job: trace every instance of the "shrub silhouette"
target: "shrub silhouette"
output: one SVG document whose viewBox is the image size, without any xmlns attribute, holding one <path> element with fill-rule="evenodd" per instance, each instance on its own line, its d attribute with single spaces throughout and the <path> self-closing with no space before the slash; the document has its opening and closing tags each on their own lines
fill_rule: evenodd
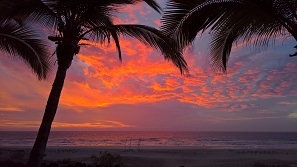
<svg viewBox="0 0 297 167">
<path fill-rule="evenodd" d="M 93 155 L 91 156 L 93 163 L 94 166 L 99 167 L 112 167 L 116 166 L 119 167 L 123 165 L 121 160 L 121 156 L 118 154 L 112 154 L 106 151 L 102 153 L 99 154 L 101 155 Z"/>
</svg>

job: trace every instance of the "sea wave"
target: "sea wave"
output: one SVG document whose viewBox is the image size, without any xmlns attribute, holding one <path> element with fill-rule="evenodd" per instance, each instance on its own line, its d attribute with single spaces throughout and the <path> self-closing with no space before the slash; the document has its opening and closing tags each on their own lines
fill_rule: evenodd
<svg viewBox="0 0 297 167">
<path fill-rule="evenodd" d="M 121 146 L 125 147 L 138 146 L 207 146 L 217 148 L 290 148 L 297 148 L 297 133 L 280 133 L 274 132 L 265 133 L 253 132 L 255 133 L 247 132 L 225 132 L 227 133 L 219 132 L 105 132 L 57 132 L 53 131 L 49 137 L 48 146 Z M 36 132 L 0 132 L 0 146 L 32 146 L 36 136 Z"/>
</svg>

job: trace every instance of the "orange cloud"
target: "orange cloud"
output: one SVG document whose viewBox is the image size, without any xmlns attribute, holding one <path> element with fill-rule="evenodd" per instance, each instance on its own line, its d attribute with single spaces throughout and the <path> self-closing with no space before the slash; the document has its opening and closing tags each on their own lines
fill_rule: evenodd
<svg viewBox="0 0 297 167">
<path fill-rule="evenodd" d="M 40 125 L 40 121 L 33 121 L 17 120 L 7 120 L 1 119 L 0 122 L 0 127 L 18 128 L 38 128 Z"/>
<path fill-rule="evenodd" d="M 71 118 L 60 118 L 63 112 L 72 112 L 76 115 L 82 116 L 85 120 L 90 118 L 87 112 L 96 113 L 101 116 L 102 111 L 109 110 L 120 105 L 131 104 L 135 107 L 139 104 L 148 103 L 157 105 L 164 102 L 168 103 L 175 102 L 174 106 L 185 106 L 196 109 L 204 109 L 210 113 L 214 111 L 225 112 L 231 112 L 252 111 L 259 112 L 265 109 L 274 114 L 276 113 L 269 108 L 278 105 L 294 105 L 293 101 L 297 94 L 296 83 L 297 78 L 296 74 L 297 63 L 286 59 L 271 60 L 277 56 L 271 57 L 273 52 L 279 50 L 257 53 L 248 53 L 241 48 L 247 43 L 240 43 L 233 47 L 233 52 L 229 61 L 227 74 L 218 74 L 210 70 L 210 62 L 206 61 L 209 47 L 203 38 L 197 37 L 200 43 L 187 48 L 184 55 L 189 65 L 190 74 L 186 76 L 181 76 L 177 68 L 170 62 L 166 62 L 160 52 L 148 47 L 134 39 L 126 37 L 120 37 L 123 60 L 122 64 L 118 58 L 118 53 L 113 41 L 109 44 L 97 44 L 93 42 L 82 41 L 90 45 L 82 46 L 80 54 L 76 55 L 71 66 L 68 71 L 61 97 L 57 116 L 60 120 L 55 123 L 53 127 L 107 127 L 134 127 L 121 122 L 107 121 L 110 119 L 121 120 L 122 116 L 118 115 L 93 122 L 70 122 L 64 121 Z M 23 62 L 12 61 L 4 56 L 0 61 L 0 87 L 0 114 L 3 127 L 39 127 L 39 122 L 30 120 L 40 120 L 50 90 L 57 65 L 53 65 L 53 71 L 48 80 L 39 82 Z M 127 6 L 121 9 L 122 15 L 114 21 L 118 24 L 138 23 L 145 24 L 149 23 L 153 26 L 160 25 L 160 15 L 152 15 L 152 9 L 139 3 L 135 6 Z M 248 119 L 261 119 L 265 117 L 245 118 Z M 173 109 L 161 109 L 165 113 Z M 238 118 L 226 118 L 232 120 L 242 120 Z M 11 121 L 15 118 L 22 118 L 22 120 Z M 283 102 L 275 102 L 278 98 Z M 261 103 L 262 109 L 256 105 Z M 175 110 L 184 110 L 176 107 Z M 273 102 L 268 104 L 269 99 Z"/>
<path fill-rule="evenodd" d="M 279 102 L 278 104 L 291 105 L 296 105 L 297 103 L 297 102 Z"/>
<path fill-rule="evenodd" d="M 103 121 L 91 123 L 68 123 L 54 122 L 53 124 L 53 128 L 85 128 L 121 128 L 134 127 L 117 121 L 105 120 Z"/>
<path fill-rule="evenodd" d="M 159 20 L 154 20 L 154 23 L 159 27 L 163 26 L 162 25 L 161 21 Z"/>
<path fill-rule="evenodd" d="M 80 123 L 73 123 L 57 122 L 53 122 L 52 128 L 124 128 L 133 127 L 133 126 L 122 123 L 122 122 L 110 120 L 103 120 L 101 121 L 94 122 Z M 36 121 L 12 120 L 0 120 L 0 127 L 19 128 L 39 128 L 40 124 L 40 121 Z"/>
<path fill-rule="evenodd" d="M 0 107 L 0 111 L 11 112 L 22 112 L 24 111 L 20 108 L 16 107 Z"/>
</svg>

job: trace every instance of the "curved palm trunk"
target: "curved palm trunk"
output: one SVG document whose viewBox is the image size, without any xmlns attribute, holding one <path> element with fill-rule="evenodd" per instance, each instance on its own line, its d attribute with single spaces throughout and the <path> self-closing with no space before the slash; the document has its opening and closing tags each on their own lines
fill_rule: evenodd
<svg viewBox="0 0 297 167">
<path fill-rule="evenodd" d="M 77 50 L 77 45 L 65 44 L 60 44 L 57 46 L 58 68 L 56 75 L 47 103 L 41 125 L 40 126 L 36 140 L 30 154 L 29 160 L 27 164 L 28 167 L 40 167 L 41 164 L 43 159 L 48 139 L 50 133 L 51 127 L 53 121 L 57 110 L 60 97 L 66 75 L 67 69 L 70 67 L 73 57 Z"/>
<path fill-rule="evenodd" d="M 55 116 L 59 101 L 61 92 L 63 87 L 67 69 L 69 69 L 65 66 L 60 66 L 59 64 L 58 69 L 56 75 L 47 103 L 42 121 L 42 122 L 39 129 L 38 134 L 31 152 L 28 163 L 28 167 L 38 167 L 40 166 L 45 152 L 46 146 L 50 132 L 51 126 Z"/>
</svg>

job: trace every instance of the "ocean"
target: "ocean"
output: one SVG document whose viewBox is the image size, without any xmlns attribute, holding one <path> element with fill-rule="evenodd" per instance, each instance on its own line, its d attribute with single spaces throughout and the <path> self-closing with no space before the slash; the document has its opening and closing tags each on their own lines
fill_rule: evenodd
<svg viewBox="0 0 297 167">
<path fill-rule="evenodd" d="M 215 148 L 297 148 L 297 132 L 191 132 L 185 131 L 181 132 L 165 131 L 158 131 L 154 132 L 150 131 L 52 131 L 48 141 L 48 146 L 120 146 L 124 147 L 147 146 L 203 146 Z M 0 131 L 0 146 L 33 146 L 33 145 L 37 132 L 27 131 L 15 131 L 11 132 L 7 131 Z"/>
</svg>

